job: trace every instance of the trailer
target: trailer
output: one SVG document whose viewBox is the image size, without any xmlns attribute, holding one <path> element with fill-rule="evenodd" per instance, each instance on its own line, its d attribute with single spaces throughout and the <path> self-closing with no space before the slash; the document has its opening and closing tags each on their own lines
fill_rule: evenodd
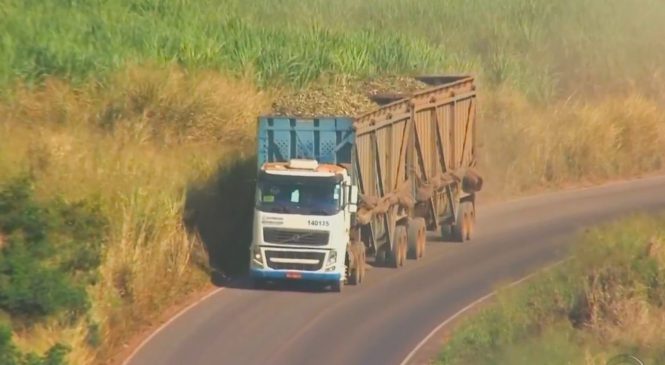
<svg viewBox="0 0 665 365">
<path fill-rule="evenodd" d="M 475 197 L 483 182 L 476 169 L 476 89 L 473 78 L 468 76 L 424 76 L 417 79 L 429 85 L 428 89 L 409 95 L 375 95 L 376 109 L 358 116 L 304 118 L 295 116 L 263 116 L 259 118 L 257 161 L 258 174 L 253 237 L 250 251 L 250 274 L 259 287 L 269 280 L 286 279 L 314 280 L 328 283 L 340 291 L 345 282 L 356 284 L 363 282 L 367 262 L 399 268 L 410 258 L 419 259 L 425 255 L 427 231 L 438 231 L 444 239 L 464 241 L 472 238 L 475 222 Z"/>
</svg>

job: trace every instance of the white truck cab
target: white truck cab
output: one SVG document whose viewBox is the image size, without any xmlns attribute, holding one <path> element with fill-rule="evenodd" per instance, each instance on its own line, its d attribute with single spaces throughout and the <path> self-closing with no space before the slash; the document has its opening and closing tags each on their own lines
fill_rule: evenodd
<svg viewBox="0 0 665 365">
<path fill-rule="evenodd" d="M 268 280 L 295 279 L 325 282 L 331 284 L 335 290 L 340 290 L 346 277 L 346 255 L 351 223 L 351 214 L 357 210 L 357 188 L 351 184 L 351 179 L 347 170 L 339 165 L 329 164 L 319 164 L 316 160 L 304 159 L 292 159 L 287 162 L 264 163 L 258 174 L 256 189 L 256 201 L 254 213 L 253 236 L 250 249 L 250 276 L 259 287 Z"/>
</svg>

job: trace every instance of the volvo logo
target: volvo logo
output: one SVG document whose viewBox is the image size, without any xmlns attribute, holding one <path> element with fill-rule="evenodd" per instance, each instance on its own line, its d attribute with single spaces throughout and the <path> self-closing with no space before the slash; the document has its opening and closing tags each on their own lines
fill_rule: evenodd
<svg viewBox="0 0 665 365">
<path fill-rule="evenodd" d="M 296 234 L 292 236 L 292 241 L 296 241 L 296 242 L 300 240 L 301 237 L 300 234 Z"/>
</svg>

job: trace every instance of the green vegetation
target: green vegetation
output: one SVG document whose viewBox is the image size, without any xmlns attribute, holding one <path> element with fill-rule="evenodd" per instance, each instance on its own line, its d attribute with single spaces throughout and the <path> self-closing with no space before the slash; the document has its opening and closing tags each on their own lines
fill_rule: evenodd
<svg viewBox="0 0 665 365">
<path fill-rule="evenodd" d="M 596 228 L 582 235 L 572 254 L 572 260 L 550 272 L 544 272 L 528 283 L 500 292 L 497 303 L 485 309 L 478 315 L 465 320 L 445 346 L 438 362 L 443 365 L 466 364 L 528 364 L 537 363 L 547 365 L 569 364 L 602 365 L 613 355 L 621 353 L 634 353 L 648 363 L 659 364 L 665 361 L 665 338 L 661 335 L 665 322 L 665 215 L 655 217 L 639 216 Z"/>
<path fill-rule="evenodd" d="M 665 5 L 659 0 L 594 0 L 416 1 L 183 0 L 35 1 L 5 0 L 0 8 L 0 184 L 6 204 L 0 208 L 0 274 L 0 318 L 9 317 L 16 350 L 44 354 L 58 342 L 70 345 L 69 362 L 87 365 L 111 358 L 130 336 L 188 294 L 207 285 L 211 271 L 242 272 L 250 227 L 255 122 L 257 114 L 288 110 L 352 113 L 369 105 L 362 93 L 387 77 L 429 73 L 469 73 L 479 77 L 480 169 L 487 180 L 485 196 L 505 197 L 570 183 L 592 182 L 653 172 L 665 167 L 665 113 L 663 109 L 665 50 L 662 34 Z M 52 289 L 34 295 L 35 285 L 45 285 Z M 395 87 L 413 87 L 400 76 Z M 29 171 L 30 180 L 18 179 Z"/>
<path fill-rule="evenodd" d="M 11 332 L 9 328 L 0 325 L 0 365 L 61 365 L 66 364 L 66 356 L 69 350 L 70 349 L 62 345 L 55 345 L 42 356 L 31 353 L 26 354 L 18 350 L 11 342 Z"/>
<path fill-rule="evenodd" d="M 665 5 L 656 0 L 640 0 L 636 3 L 614 0 L 563 1 L 530 0 L 490 1 L 486 0 L 438 1 L 375 0 L 362 2 L 347 0 L 331 2 L 320 0 L 303 2 L 295 0 L 225 1 L 201 0 L 28 1 L 10 0 L 3 4 L 0 45 L 0 78 L 5 84 L 18 78 L 33 81 L 52 75 L 77 80 L 102 76 L 136 62 L 178 63 L 189 69 L 208 69 L 251 73 L 264 85 L 277 80 L 303 85 L 316 80 L 324 73 L 363 76 L 391 73 L 436 72 L 482 74 L 484 80 L 492 84 L 508 83 L 534 97 L 546 100 L 554 96 L 585 95 L 592 91 L 600 95 L 633 85 L 648 89 L 657 87 L 663 76 L 659 71 L 665 60 L 661 21 L 665 14 Z"/>
<path fill-rule="evenodd" d="M 0 313 L 6 313 L 16 325 L 29 327 L 36 321 L 47 316 L 56 316 L 63 322 L 71 321 L 84 314 L 89 307 L 89 301 L 85 288 L 97 279 L 96 269 L 101 263 L 102 246 L 106 223 L 96 208 L 88 205 L 85 201 L 70 203 L 59 200 L 45 202 L 35 201 L 31 178 L 22 177 L 10 181 L 0 188 Z M 55 344 L 42 358 L 34 354 L 24 354 L 15 348 L 11 341 L 11 331 L 0 323 L 0 365 L 14 365 L 62 364 L 69 349 L 63 345 Z"/>
<path fill-rule="evenodd" d="M 61 201 L 49 202 L 44 205 L 33 200 L 30 179 L 18 179 L 0 187 L 0 231 L 3 235 L 0 256 L 0 309 L 15 317 L 30 319 L 46 316 L 64 310 L 79 314 L 87 309 L 88 301 L 84 286 L 93 283 L 96 275 L 94 271 L 99 266 L 106 221 L 92 208 L 86 206 L 86 202 L 70 204 Z"/>
</svg>

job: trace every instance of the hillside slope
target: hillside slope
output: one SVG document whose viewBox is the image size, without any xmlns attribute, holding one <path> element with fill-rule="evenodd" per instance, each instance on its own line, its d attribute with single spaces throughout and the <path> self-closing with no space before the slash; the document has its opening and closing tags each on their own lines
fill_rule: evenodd
<svg viewBox="0 0 665 365">
<path fill-rule="evenodd" d="M 60 221 L 41 242 L 51 256 L 33 264 L 43 268 L 69 258 L 57 248 L 93 240 L 99 255 L 80 259 L 94 280 L 80 281 L 81 272 L 58 267 L 64 279 L 85 286 L 85 311 L 63 305 L 31 319 L 9 307 L 10 298 L 0 297 L 0 320 L 13 328 L 13 341 L 20 349 L 42 353 L 58 342 L 70 345 L 69 361 L 76 364 L 101 362 L 130 336 L 188 293 L 206 286 L 213 271 L 242 272 L 251 214 L 254 127 L 256 115 L 277 110 L 350 113 L 368 106 L 364 93 L 380 87 L 399 89 L 412 86 L 405 76 L 423 73 L 467 73 L 477 76 L 480 87 L 481 169 L 486 177 L 487 195 L 503 197 L 572 184 L 595 182 L 661 170 L 665 161 L 664 50 L 662 22 L 665 6 L 655 0 L 639 0 L 639 6 L 618 0 L 562 1 L 529 0 L 409 1 L 403 0 L 280 1 L 192 0 L 33 1 L 7 0 L 0 10 L 0 142 L 0 193 L 16 208 L 11 191 L 17 186 L 28 194 L 31 209 L 52 213 L 53 207 L 94 207 L 94 214 L 82 208 L 81 231 L 96 230 L 97 218 L 107 223 L 100 238 L 82 238 L 67 227 L 71 220 Z M 8 260 L 18 246 L 15 223 L 0 211 L 0 260 Z M 0 266 L 0 272 L 15 289 L 19 280 L 11 265 Z M 23 285 L 27 293 L 38 289 Z M 33 212 L 22 208 L 16 214 Z"/>
<path fill-rule="evenodd" d="M 665 232 L 663 228 L 665 216 L 654 217 L 639 216 L 621 220 L 592 230 L 581 237 L 572 254 L 572 260 L 550 272 L 542 273 L 531 281 L 514 288 L 501 291 L 497 302 L 474 317 L 465 320 L 444 347 L 438 363 L 443 365 L 464 364 L 552 364 L 604 365 L 613 356 L 626 353 L 636 355 L 648 364 L 659 364 L 665 361 L 665 345 L 661 331 L 665 323 Z"/>
</svg>

